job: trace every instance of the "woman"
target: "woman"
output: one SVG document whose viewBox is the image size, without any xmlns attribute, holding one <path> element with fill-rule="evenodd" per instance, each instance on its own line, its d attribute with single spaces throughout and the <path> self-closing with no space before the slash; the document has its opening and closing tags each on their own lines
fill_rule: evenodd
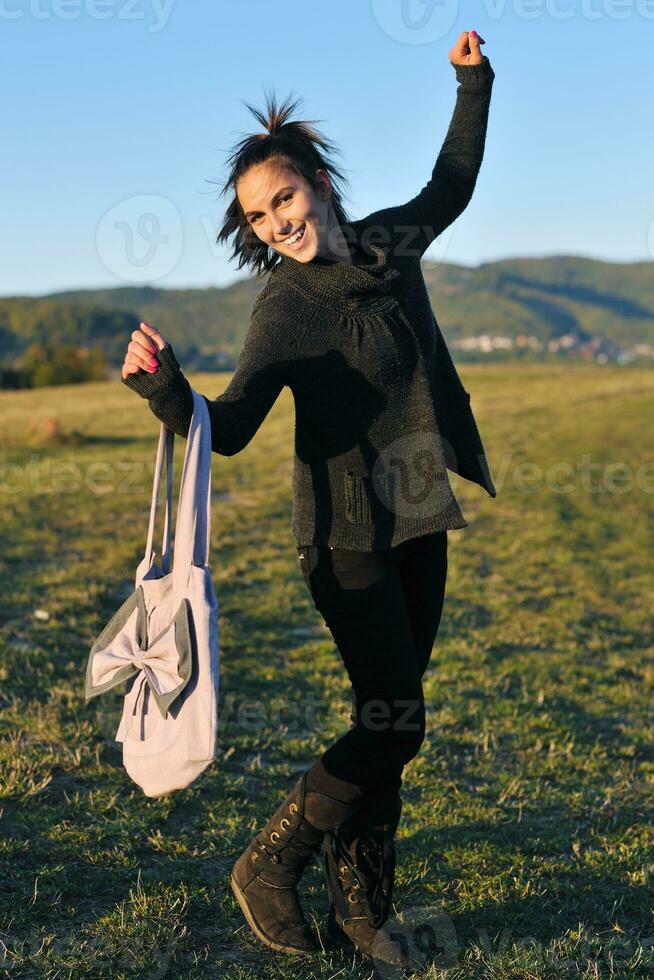
<svg viewBox="0 0 654 980">
<path fill-rule="evenodd" d="M 330 629 L 352 683 L 352 725 L 303 776 L 233 866 L 230 884 L 253 933 L 270 948 L 287 953 L 311 953 L 319 948 L 302 912 L 295 886 L 313 853 L 323 843 L 332 931 L 359 950 L 396 965 L 412 965 L 385 929 L 391 906 L 395 857 L 393 840 L 400 816 L 402 769 L 417 753 L 425 735 L 425 709 L 421 679 L 429 661 L 442 610 L 447 567 L 447 530 L 468 526 L 449 485 L 446 468 L 496 494 L 472 410 L 429 303 L 419 259 L 433 240 L 462 212 L 471 198 L 483 155 L 494 70 L 479 49 L 484 40 L 473 32 L 463 32 L 449 54 L 459 85 L 452 121 L 429 182 L 413 200 L 349 222 L 337 186 L 341 175 L 322 151 L 332 146 L 305 122 L 287 121 L 293 107 L 269 105 L 267 118 L 252 110 L 267 131 L 242 140 L 230 160 L 232 167 L 226 186 L 234 192 L 218 242 L 233 236 L 239 264 L 270 273 L 254 304 L 250 326 L 230 384 L 217 399 L 206 399 L 211 418 L 213 451 L 231 456 L 249 444 L 285 384 L 293 391 L 296 413 L 292 524 L 301 570 L 315 605 Z M 153 414 L 175 432 L 186 438 L 193 409 L 191 390 L 171 347 L 156 329 L 143 322 L 128 344 L 122 381 L 146 399 Z"/>
</svg>

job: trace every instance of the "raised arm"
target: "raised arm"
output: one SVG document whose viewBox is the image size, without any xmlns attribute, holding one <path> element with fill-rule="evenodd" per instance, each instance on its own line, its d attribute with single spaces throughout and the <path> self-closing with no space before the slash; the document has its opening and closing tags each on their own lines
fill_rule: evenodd
<svg viewBox="0 0 654 980">
<path fill-rule="evenodd" d="M 368 216 L 365 220 L 367 227 L 377 228 L 395 254 L 420 257 L 433 241 L 464 211 L 472 196 L 483 157 L 494 72 L 487 57 L 479 54 L 479 62 L 450 63 L 455 71 L 458 84 L 456 101 L 449 127 L 429 180 L 417 195 L 403 204 L 381 210 Z"/>
<path fill-rule="evenodd" d="M 230 457 L 246 447 L 257 431 L 286 383 L 285 337 L 283 331 L 271 324 L 266 315 L 264 306 L 255 302 L 248 331 L 232 377 L 226 390 L 213 400 L 205 397 L 211 421 L 212 451 Z M 159 366 L 155 373 L 140 372 L 130 374 L 121 381 L 148 401 L 149 407 L 155 416 L 178 435 L 187 438 L 193 411 L 193 399 L 189 383 L 182 371 L 170 343 L 166 344 L 157 351 Z"/>
</svg>

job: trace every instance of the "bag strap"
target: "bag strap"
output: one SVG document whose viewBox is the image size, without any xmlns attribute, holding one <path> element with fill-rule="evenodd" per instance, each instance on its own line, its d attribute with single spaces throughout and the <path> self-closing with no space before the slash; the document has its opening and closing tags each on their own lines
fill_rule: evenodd
<svg viewBox="0 0 654 980">
<path fill-rule="evenodd" d="M 167 491 L 162 544 L 162 570 L 166 573 L 170 572 L 171 549 L 171 532 L 172 510 L 173 476 L 174 432 L 161 423 L 155 468 L 147 541 L 143 561 L 141 567 L 146 571 L 150 567 L 153 557 L 152 550 L 155 522 L 161 481 L 161 477 L 164 454 L 164 446 L 166 453 Z"/>
<path fill-rule="evenodd" d="M 194 409 L 188 432 L 186 453 L 182 472 L 174 540 L 173 581 L 175 590 L 187 588 L 191 565 L 203 566 L 208 563 L 210 542 L 211 506 L 211 423 L 205 397 L 191 389 L 194 401 Z"/>
</svg>

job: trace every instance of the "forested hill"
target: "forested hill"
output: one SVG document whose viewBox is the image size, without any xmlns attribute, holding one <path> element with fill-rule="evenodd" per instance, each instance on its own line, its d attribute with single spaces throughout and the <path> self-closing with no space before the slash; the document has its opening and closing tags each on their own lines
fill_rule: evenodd
<svg viewBox="0 0 654 980">
<path fill-rule="evenodd" d="M 544 258 L 517 258 L 485 263 L 475 267 L 423 260 L 424 275 L 439 325 L 459 360 L 471 360 L 560 355 L 626 363 L 634 359 L 654 357 L 654 262 L 614 263 L 571 256 L 556 256 Z M 45 296 L 0 298 L 0 357 L 8 364 L 30 344 L 53 343 L 102 347 L 111 365 L 119 366 L 131 334 L 142 318 L 154 324 L 173 345 L 188 369 L 231 369 L 242 345 L 254 300 L 267 279 L 251 277 L 221 288 L 181 289 L 126 287 L 58 292 Z"/>
</svg>

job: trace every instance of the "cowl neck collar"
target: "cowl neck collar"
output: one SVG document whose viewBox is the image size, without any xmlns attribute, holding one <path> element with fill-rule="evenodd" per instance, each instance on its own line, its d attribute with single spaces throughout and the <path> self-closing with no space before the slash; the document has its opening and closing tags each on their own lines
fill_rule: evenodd
<svg viewBox="0 0 654 980">
<path fill-rule="evenodd" d="M 355 224 L 342 225 L 355 263 L 351 264 L 319 255 L 306 262 L 301 262 L 288 255 L 283 255 L 271 273 L 309 298 L 349 313 L 361 311 L 376 312 L 389 306 L 393 301 L 391 296 L 392 282 L 399 274 L 398 270 L 390 268 L 387 251 L 381 245 L 372 243 L 361 244 Z"/>
</svg>

